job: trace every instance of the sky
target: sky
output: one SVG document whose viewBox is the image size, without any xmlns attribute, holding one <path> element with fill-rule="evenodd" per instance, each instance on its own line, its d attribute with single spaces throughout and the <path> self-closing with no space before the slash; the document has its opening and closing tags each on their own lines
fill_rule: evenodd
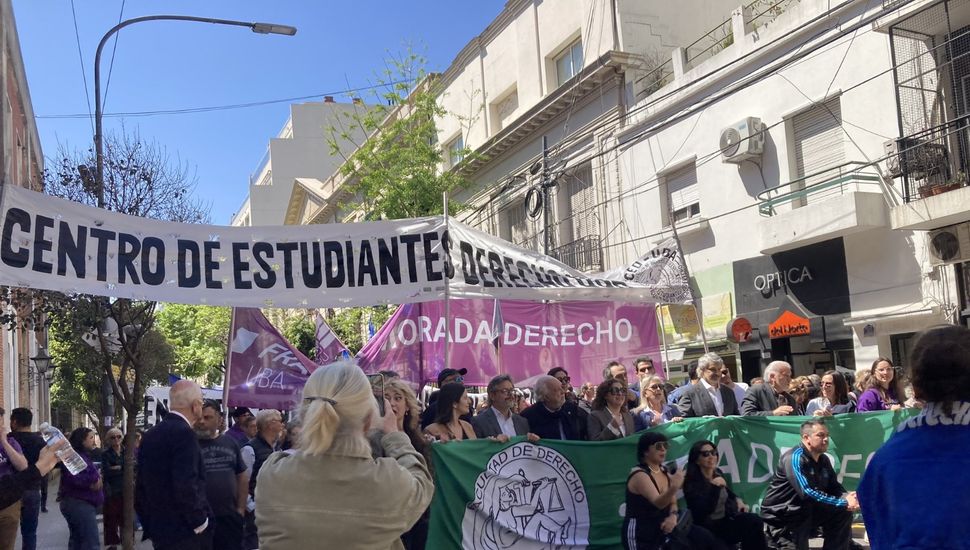
<svg viewBox="0 0 970 550">
<path fill-rule="evenodd" d="M 211 206 L 211 223 L 226 226 L 248 194 L 249 174 L 256 169 L 270 141 L 286 123 L 290 102 L 196 113 L 136 116 L 131 113 L 229 105 L 310 96 L 334 95 L 338 101 L 350 101 L 345 90 L 373 85 L 387 58 L 404 52 L 409 46 L 426 57 L 428 71 L 445 71 L 460 50 L 499 14 L 505 0 L 414 0 L 403 2 L 384 0 L 356 0 L 352 2 L 301 0 L 248 1 L 226 0 L 148 2 L 141 0 L 14 0 L 13 4 L 31 98 L 45 156 L 51 164 L 61 145 L 74 149 L 93 147 L 93 66 L 96 47 L 103 34 L 121 20 L 148 15 L 169 14 L 285 24 L 299 28 L 296 36 L 261 35 L 244 28 L 188 22 L 153 21 L 135 24 L 120 31 L 112 63 L 113 37 L 102 54 L 102 87 L 105 133 L 125 129 L 162 146 L 175 162 L 185 162 L 198 178 L 197 196 Z"/>
</svg>

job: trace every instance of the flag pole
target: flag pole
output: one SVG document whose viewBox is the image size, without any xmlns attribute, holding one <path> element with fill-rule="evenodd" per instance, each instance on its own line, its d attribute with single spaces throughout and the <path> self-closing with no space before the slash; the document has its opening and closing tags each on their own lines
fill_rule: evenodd
<svg viewBox="0 0 970 550">
<path fill-rule="evenodd" d="M 703 313 L 700 301 L 700 292 L 691 281 L 690 273 L 682 245 L 678 235 L 672 209 L 669 214 L 669 216 L 674 239 L 677 245 L 679 256 L 686 275 L 688 280 L 688 284 L 691 289 L 692 297 L 692 306 L 694 310 L 705 353 L 709 353 L 709 348 L 707 339 L 703 324 Z"/>
<path fill-rule="evenodd" d="M 234 306 L 231 310 L 231 316 L 225 364 L 225 370 L 223 382 L 223 395 L 222 397 L 223 409 L 226 413 L 228 418 L 228 398 L 230 383 L 231 360 L 233 336 L 236 322 L 236 309 Z"/>
<path fill-rule="evenodd" d="M 655 307 L 655 312 L 658 322 L 658 327 L 660 332 L 662 344 L 664 365 L 665 381 L 669 381 L 670 376 L 669 371 L 669 354 L 668 347 L 666 342 L 665 333 L 663 322 L 662 309 L 663 305 L 657 304 Z"/>
<path fill-rule="evenodd" d="M 451 261 L 450 254 L 446 254 L 444 257 L 446 263 L 444 271 L 445 282 L 444 293 L 444 310 L 445 326 L 446 330 L 445 334 L 444 351 L 444 368 L 450 368 L 450 335 L 451 331 L 450 318 L 450 278 L 448 274 L 448 266 Z M 446 190 L 443 194 L 443 201 L 444 231 L 447 235 L 449 227 L 449 206 L 448 193 Z"/>
</svg>

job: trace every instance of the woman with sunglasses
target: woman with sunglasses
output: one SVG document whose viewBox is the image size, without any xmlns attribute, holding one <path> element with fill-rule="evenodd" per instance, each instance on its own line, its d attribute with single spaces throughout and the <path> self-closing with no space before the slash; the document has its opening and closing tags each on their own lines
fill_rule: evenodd
<svg viewBox="0 0 970 550">
<path fill-rule="evenodd" d="M 821 395 L 809 401 L 804 414 L 811 416 L 830 416 L 834 414 L 841 414 L 855 411 L 855 403 L 850 399 L 848 383 L 842 373 L 833 370 L 825 372 L 821 379 Z"/>
<path fill-rule="evenodd" d="M 665 547 L 668 537 L 677 525 L 678 515 L 677 494 L 684 482 L 685 472 L 670 472 L 664 466 L 669 443 L 666 436 L 658 432 L 647 432 L 640 436 L 637 447 L 637 465 L 631 470 L 626 484 L 625 515 L 622 528 L 621 539 L 625 550 L 658 550 Z M 687 534 L 690 549 L 721 548 L 711 533 L 701 527 L 692 525 Z"/>
<path fill-rule="evenodd" d="M 606 380 L 599 384 L 592 405 L 592 410 L 588 416 L 588 433 L 590 441 L 604 441 L 622 438 L 634 433 L 635 429 L 633 417 L 626 409 L 627 386 L 621 381 L 615 378 Z"/>
<path fill-rule="evenodd" d="M 643 378 L 641 392 L 640 405 L 632 411 L 635 431 L 639 431 L 670 422 L 678 422 L 683 420 L 677 407 L 667 402 L 666 392 L 660 377 L 654 375 Z"/>
<path fill-rule="evenodd" d="M 756 515 L 748 512 L 748 508 L 743 501 L 731 491 L 722 473 L 717 467 L 719 455 L 715 445 L 709 441 L 699 441 L 692 446 L 689 452 L 684 485 L 684 496 L 695 523 L 707 529 L 716 537 L 727 546 L 740 543 L 743 550 L 761 550 L 767 548 L 764 532 L 763 520 Z"/>
</svg>

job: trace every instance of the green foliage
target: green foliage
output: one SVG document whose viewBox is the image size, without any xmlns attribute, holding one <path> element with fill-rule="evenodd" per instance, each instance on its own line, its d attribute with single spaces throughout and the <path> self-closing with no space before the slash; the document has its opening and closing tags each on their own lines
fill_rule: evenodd
<svg viewBox="0 0 970 550">
<path fill-rule="evenodd" d="M 343 154 L 341 146 L 351 142 L 356 149 L 341 167 L 341 173 L 348 178 L 348 188 L 356 198 L 349 206 L 362 210 L 367 219 L 399 219 L 441 214 L 443 193 L 465 185 L 466 181 L 456 170 L 441 171 L 445 154 L 438 142 L 438 133 L 435 121 L 447 113 L 440 103 L 434 77 L 424 71 L 425 58 L 409 50 L 400 58 L 391 59 L 378 82 L 384 85 L 383 90 L 375 93 L 375 105 L 349 114 L 336 126 L 327 129 L 331 155 Z M 355 143 L 355 137 L 362 132 L 369 137 L 362 143 Z M 458 211 L 457 203 L 448 210 Z"/>
<path fill-rule="evenodd" d="M 366 337 L 369 331 L 368 324 L 372 322 L 376 333 L 390 317 L 396 309 L 392 307 L 383 305 L 382 306 L 346 308 L 336 312 L 332 318 L 327 320 L 329 325 L 352 354 L 356 354 L 366 342 Z"/>
<path fill-rule="evenodd" d="M 204 378 L 207 384 L 218 384 L 222 381 L 227 350 L 231 315 L 231 308 L 227 307 L 175 304 L 165 304 L 156 315 L 156 322 L 159 329 L 174 349 L 174 363 L 173 372 L 183 377 L 196 379 Z"/>
<path fill-rule="evenodd" d="M 290 316 L 285 319 L 281 332 L 286 339 L 290 343 L 306 356 L 312 359 L 315 359 L 315 324 L 312 320 L 305 316 Z"/>
</svg>

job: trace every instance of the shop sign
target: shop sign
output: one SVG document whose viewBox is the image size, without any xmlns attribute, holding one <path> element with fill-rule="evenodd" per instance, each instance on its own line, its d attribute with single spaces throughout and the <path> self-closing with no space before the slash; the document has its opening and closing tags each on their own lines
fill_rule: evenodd
<svg viewBox="0 0 970 550">
<path fill-rule="evenodd" d="M 809 319 L 798 315 L 786 309 L 775 321 L 769 324 L 769 335 L 771 339 L 785 338 L 790 337 L 809 335 L 811 331 Z"/>
<path fill-rule="evenodd" d="M 737 343 L 743 343 L 749 341 L 751 337 L 753 329 L 751 322 L 747 319 L 743 317 L 738 317 L 733 319 L 728 323 L 726 331 L 728 340 Z"/>
<path fill-rule="evenodd" d="M 666 342 L 670 344 L 690 344 L 702 340 L 698 323 L 697 313 L 693 305 L 685 305 L 674 304 L 661 306 L 660 311 Z M 732 295 L 730 291 L 710 296 L 704 296 L 701 300 L 701 307 L 703 315 L 703 324 L 705 336 L 709 339 L 725 339 L 724 327 L 734 315 Z"/>
</svg>

